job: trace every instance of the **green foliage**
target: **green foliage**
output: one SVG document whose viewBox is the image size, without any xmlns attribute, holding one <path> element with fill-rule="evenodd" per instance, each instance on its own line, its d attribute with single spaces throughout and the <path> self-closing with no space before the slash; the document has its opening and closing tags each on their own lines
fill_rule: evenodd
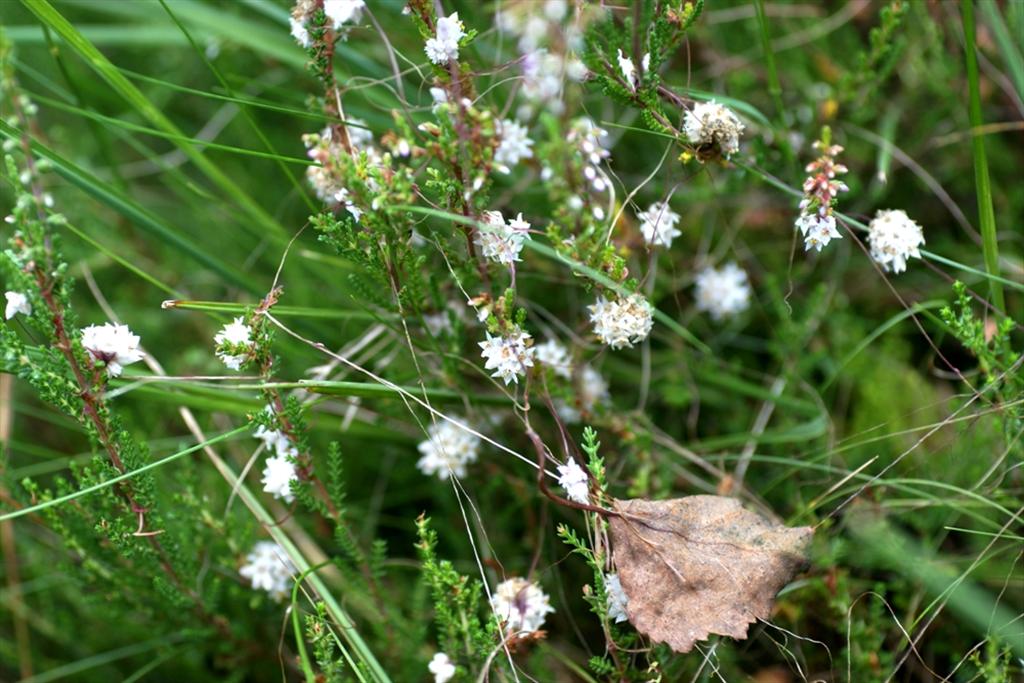
<svg viewBox="0 0 1024 683">
<path fill-rule="evenodd" d="M 359 20 L 337 28 L 322 2 L 297 3 L 311 45 L 301 49 L 288 34 L 289 2 L 25 2 L 5 7 L 2 62 L 2 289 L 25 294 L 32 309 L 0 325 L 0 534 L 0 680 L 418 681 L 439 651 L 456 662 L 456 681 L 601 681 L 762 680 L 783 676 L 849 681 L 909 680 L 927 669 L 952 680 L 1017 681 L 1022 653 L 1004 615 L 1022 600 L 1015 511 L 1022 506 L 1021 244 L 1013 235 L 1024 201 L 1014 182 L 1023 161 L 1015 138 L 1023 13 L 1016 4 L 979 4 L 979 26 L 925 3 L 889 2 L 849 18 L 852 7 L 669 0 L 564 5 L 511 0 L 496 4 L 453 2 L 372 3 Z M 616 498 L 725 493 L 795 524 L 816 524 L 812 567 L 781 593 L 774 616 L 739 643 L 723 637 L 683 656 L 609 617 L 609 579 L 617 569 L 601 515 L 556 504 L 536 484 L 534 434 L 544 457 L 586 464 L 592 506 L 611 508 Z M 843 239 L 807 254 L 792 227 L 817 134 L 842 147 L 850 191 L 830 204 Z M 921 254 L 899 275 L 877 269 L 863 234 L 875 210 L 900 207 L 925 228 Z M 482 367 L 480 341 L 518 328 L 566 347 L 570 372 L 539 359 L 507 384 Z M 653 333 L 630 350 L 600 346 L 588 318 L 595 299 L 638 293 L 656 308 Z M 536 634 L 510 639 L 494 617 L 486 592 L 514 575 L 548 588 L 554 611 Z M 459 478 L 424 476 L 417 467 L 429 429 L 447 416 L 483 435 Z M 738 152 L 727 159 L 686 139 L 686 113 L 712 99 L 732 109 L 747 126 Z M 82 328 L 110 320 L 130 325 L 149 357 L 118 376 L 81 344 Z M 512 267 L 482 257 L 479 226 L 486 210 L 529 221 L 529 239 Z M 748 276 L 750 307 L 718 320 L 695 280 L 733 260 Z M 271 538 L 294 567 L 285 600 L 242 573 L 257 542 Z M 423 51 L 439 17 L 458 11 L 467 31 L 451 64 L 428 64 Z M 638 214 L 664 200 L 681 216 L 670 248 L 647 243 Z M 266 461 L 281 453 L 296 469 L 287 494 L 263 491 Z M 518 163 L 498 163 L 511 119 L 534 141 Z M 215 344 L 213 335 L 239 316 L 253 343 Z M 245 356 L 241 371 L 226 370 L 216 353 Z M 620 67 L 619 52 L 637 68 L 633 86 Z M 966 35 L 980 70 L 957 49 Z"/>
</svg>

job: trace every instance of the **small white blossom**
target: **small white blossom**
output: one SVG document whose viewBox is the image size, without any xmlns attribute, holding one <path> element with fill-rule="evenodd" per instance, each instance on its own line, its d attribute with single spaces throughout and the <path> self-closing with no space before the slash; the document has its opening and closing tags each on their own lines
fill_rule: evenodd
<svg viewBox="0 0 1024 683">
<path fill-rule="evenodd" d="M 267 591 L 275 601 L 279 601 L 285 597 L 290 590 L 294 566 L 282 547 L 272 541 L 259 541 L 246 557 L 246 564 L 240 568 L 239 573 L 242 577 L 249 580 L 253 589 Z"/>
<path fill-rule="evenodd" d="M 897 274 L 906 270 L 907 258 L 921 258 L 919 247 L 925 244 L 922 228 L 902 210 L 880 210 L 869 224 L 868 240 L 872 258 L 886 270 Z"/>
<path fill-rule="evenodd" d="M 568 10 L 568 4 L 566 0 L 546 0 L 544 7 L 544 14 L 551 22 L 559 22 L 564 18 Z"/>
<path fill-rule="evenodd" d="M 443 652 L 437 652 L 428 665 L 428 670 L 434 677 L 434 683 L 448 683 L 454 676 L 456 672 L 456 668 L 447 654 Z"/>
<path fill-rule="evenodd" d="M 566 464 L 557 466 L 559 486 L 564 489 L 569 500 L 585 504 L 589 503 L 589 485 L 587 473 L 577 463 L 574 458 L 569 458 Z"/>
<path fill-rule="evenodd" d="M 605 576 L 605 586 L 607 594 L 607 611 L 608 617 L 618 623 L 628 620 L 626 609 L 628 603 L 628 599 L 621 585 L 619 577 L 617 573 L 610 573 Z"/>
<path fill-rule="evenodd" d="M 458 58 L 459 50 L 459 42 L 465 35 L 464 27 L 456 12 L 447 17 L 438 17 L 436 24 L 435 37 L 428 39 L 425 45 L 425 51 L 430 61 L 439 65 L 446 64 L 449 60 Z"/>
<path fill-rule="evenodd" d="M 572 369 L 570 356 L 565 346 L 555 340 L 548 340 L 543 343 L 535 347 L 535 358 L 541 364 L 551 368 L 555 375 L 563 377 L 567 379 L 571 377 Z"/>
<path fill-rule="evenodd" d="M 263 441 L 265 446 L 268 451 L 281 455 L 291 453 L 295 451 L 288 437 L 282 432 L 278 430 L 267 429 L 264 425 L 259 425 L 254 433 L 254 437 Z"/>
<path fill-rule="evenodd" d="M 466 474 L 466 465 L 476 461 L 479 452 L 480 440 L 476 435 L 446 420 L 442 420 L 431 425 L 428 431 L 428 438 L 417 446 L 422 455 L 416 464 L 424 475 L 431 476 L 436 474 L 443 481 L 450 476 L 461 477 Z"/>
<path fill-rule="evenodd" d="M 684 123 L 684 130 L 690 142 L 696 145 L 713 145 L 717 143 L 722 154 L 727 157 L 737 152 L 739 148 L 739 139 L 744 130 L 745 126 L 734 113 L 724 106 L 713 100 L 696 104 L 693 110 L 686 112 Z"/>
<path fill-rule="evenodd" d="M 598 403 L 609 398 L 608 384 L 598 371 L 589 365 L 585 365 L 581 371 L 577 389 L 579 402 L 586 411 L 592 412 Z"/>
<path fill-rule="evenodd" d="M 10 320 L 15 315 L 20 313 L 27 316 L 31 315 L 32 307 L 28 297 L 23 293 L 12 291 L 6 291 L 5 296 L 6 300 L 5 319 Z"/>
<path fill-rule="evenodd" d="M 809 214 L 801 214 L 796 221 L 796 226 L 801 232 L 804 237 L 806 251 L 810 251 L 812 248 L 819 252 L 833 239 L 841 239 L 842 235 L 838 231 L 836 227 L 836 221 L 834 216 L 821 213 L 813 213 Z"/>
<path fill-rule="evenodd" d="M 521 91 L 524 98 L 534 105 L 543 105 L 551 114 L 560 114 L 564 108 L 561 96 L 564 88 L 565 75 L 569 75 L 567 63 L 561 55 L 541 49 L 532 51 L 525 55 L 521 61 L 523 79 Z M 531 115 L 533 107 L 525 107 L 517 112 L 521 119 Z"/>
<path fill-rule="evenodd" d="M 647 210 L 638 214 L 641 224 L 640 229 L 648 245 L 670 247 L 673 239 L 682 233 L 675 227 L 680 220 L 680 216 L 669 207 L 667 202 L 655 202 Z"/>
<path fill-rule="evenodd" d="M 532 148 L 533 142 L 528 136 L 527 128 L 518 122 L 510 119 L 505 119 L 497 123 L 496 132 L 500 139 L 499 145 L 494 154 L 494 161 L 498 170 L 506 174 L 522 159 L 532 158 L 533 154 Z"/>
<path fill-rule="evenodd" d="M 506 635 L 526 635 L 539 630 L 543 625 L 546 615 L 555 611 L 550 604 L 548 595 L 537 585 L 519 577 L 499 583 L 490 599 L 491 608 L 505 626 Z"/>
<path fill-rule="evenodd" d="M 636 90 L 636 70 L 635 65 L 632 60 L 624 55 L 620 48 L 617 52 L 617 57 L 620 69 L 631 90 Z"/>
<path fill-rule="evenodd" d="M 730 262 L 720 269 L 709 267 L 702 270 L 695 279 L 697 309 L 708 312 L 715 321 L 728 317 L 735 316 L 748 308 L 751 294 L 751 290 L 746 272 L 734 263 Z"/>
<path fill-rule="evenodd" d="M 439 87 L 431 87 L 429 90 L 433 103 L 432 111 L 436 114 L 440 108 L 448 103 L 448 99 L 446 89 Z"/>
<path fill-rule="evenodd" d="M 108 376 L 116 377 L 121 374 L 124 366 L 138 361 L 143 358 L 143 354 L 139 348 L 140 339 L 138 335 L 133 334 L 126 325 L 107 323 L 101 325 L 92 325 L 82 329 L 82 345 L 90 354 L 94 361 L 101 361 L 105 363 Z"/>
<path fill-rule="evenodd" d="M 324 0 L 323 7 L 324 12 L 336 30 L 341 28 L 344 24 L 358 22 L 361 18 L 365 4 L 364 0 Z"/>
<path fill-rule="evenodd" d="M 238 316 L 230 323 L 226 324 L 214 337 L 215 344 L 219 347 L 229 345 L 233 347 L 242 346 L 251 347 L 253 342 L 251 336 L 252 329 L 244 323 L 244 317 Z M 229 369 L 238 370 L 248 357 L 248 353 L 238 354 L 232 354 L 225 350 L 217 350 L 216 355 Z"/>
<path fill-rule="evenodd" d="M 601 341 L 614 349 L 630 347 L 646 338 L 653 326 L 653 307 L 642 295 L 635 293 L 625 297 L 620 297 L 610 301 L 601 295 L 594 304 L 589 306 L 590 320 L 593 324 L 595 333 Z"/>
<path fill-rule="evenodd" d="M 493 370 L 492 376 L 503 380 L 506 385 L 513 382 L 518 383 L 518 376 L 526 374 L 528 368 L 533 366 L 535 349 L 529 345 L 532 336 L 518 327 L 503 336 L 492 336 L 488 331 L 486 340 L 479 343 L 485 363 L 485 370 Z"/>
<path fill-rule="evenodd" d="M 483 217 L 483 224 L 476 230 L 475 241 L 484 257 L 506 266 L 511 266 L 515 262 L 520 260 L 519 256 L 523 248 L 524 243 L 529 237 L 530 224 L 522 219 L 522 213 L 518 214 L 516 218 L 506 222 L 500 211 L 485 211 Z"/>
<path fill-rule="evenodd" d="M 599 403 L 609 398 L 608 384 L 598 371 L 588 364 L 582 367 L 579 373 L 578 380 L 575 384 L 575 404 L 571 405 L 562 400 L 556 401 L 556 408 L 559 415 L 566 423 L 578 423 L 582 417 L 581 410 L 591 414 Z"/>
<path fill-rule="evenodd" d="M 299 45 L 305 48 L 309 48 L 312 44 L 311 38 L 306 28 L 303 20 L 293 16 L 289 19 L 291 35 L 295 38 Z"/>
<path fill-rule="evenodd" d="M 291 490 L 291 481 L 298 479 L 297 468 L 288 455 L 276 455 L 266 460 L 261 481 L 264 485 L 263 491 L 272 495 L 277 499 L 281 499 L 290 504 L 294 498 Z"/>
</svg>

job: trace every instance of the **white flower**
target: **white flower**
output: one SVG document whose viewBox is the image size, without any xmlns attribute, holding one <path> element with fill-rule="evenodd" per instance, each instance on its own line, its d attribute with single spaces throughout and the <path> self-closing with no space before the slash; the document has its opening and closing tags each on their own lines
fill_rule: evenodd
<svg viewBox="0 0 1024 683">
<path fill-rule="evenodd" d="M 430 61 L 439 65 L 446 64 L 449 60 L 458 58 L 459 42 L 465 35 L 464 27 L 456 12 L 447 17 L 438 17 L 436 24 L 435 37 L 428 39 L 425 45 L 425 51 Z"/>
<path fill-rule="evenodd" d="M 702 270 L 696 277 L 696 301 L 698 310 L 705 311 L 716 321 L 728 317 L 735 316 L 748 308 L 751 294 L 751 290 L 746 273 L 734 263 L 730 262 L 720 269 L 709 267 Z"/>
<path fill-rule="evenodd" d="M 442 481 L 450 476 L 461 477 L 466 474 L 466 465 L 476 461 L 480 445 L 480 439 L 474 434 L 446 420 L 442 420 L 431 425 L 428 431 L 428 438 L 417 446 L 422 455 L 416 466 L 427 476 L 437 475 Z"/>
<path fill-rule="evenodd" d="M 872 258 L 887 270 L 897 274 L 906 270 L 907 258 L 921 258 L 919 247 L 925 243 L 922 228 L 902 210 L 880 210 L 869 224 L 868 240 Z"/>
<path fill-rule="evenodd" d="M 263 441 L 267 450 L 274 453 L 280 453 L 287 452 L 291 447 L 290 441 L 284 433 L 278 430 L 267 429 L 264 425 L 258 425 L 254 433 L 254 437 Z"/>
<path fill-rule="evenodd" d="M 675 227 L 681 217 L 669 207 L 667 202 L 656 202 L 645 211 L 638 214 L 641 224 L 640 229 L 648 245 L 670 247 L 673 239 L 682 233 Z"/>
<path fill-rule="evenodd" d="M 531 335 L 517 327 L 504 336 L 493 336 L 488 332 L 486 341 L 480 342 L 481 354 L 485 361 L 485 370 L 494 370 L 492 377 L 501 378 L 507 386 L 511 382 L 518 382 L 519 375 L 525 375 L 528 368 L 533 366 L 535 349 L 527 345 L 531 339 Z"/>
<path fill-rule="evenodd" d="M 82 345 L 90 354 L 94 361 L 101 361 L 105 363 L 108 376 L 116 377 L 121 374 L 124 366 L 138 361 L 143 358 L 143 354 L 139 348 L 140 337 L 132 333 L 126 325 L 107 323 L 102 325 L 92 325 L 82 329 Z"/>
<path fill-rule="evenodd" d="M 261 481 L 264 485 L 263 491 L 272 495 L 277 499 L 281 499 L 290 504 L 294 499 L 290 485 L 291 481 L 298 479 L 297 468 L 288 455 L 276 455 L 266 460 Z"/>
<path fill-rule="evenodd" d="M 543 343 L 535 347 L 535 357 L 537 361 L 546 366 L 550 367 L 556 375 L 569 379 L 572 372 L 571 359 L 565 346 L 555 340 L 548 340 Z"/>
<path fill-rule="evenodd" d="M 447 654 L 442 652 L 437 652 L 428 665 L 428 671 L 434 675 L 434 683 L 447 683 L 456 674 L 456 668 Z"/>
<path fill-rule="evenodd" d="M 609 397 L 608 386 L 601 374 L 590 365 L 586 365 L 581 369 L 577 390 L 577 395 L 580 405 L 588 412 L 592 412 L 598 403 Z"/>
<path fill-rule="evenodd" d="M 27 316 L 31 315 L 32 307 L 26 295 L 22 293 L 8 290 L 5 294 L 6 300 L 5 319 L 9 320 L 19 313 Z"/>
<path fill-rule="evenodd" d="M 805 250 L 809 251 L 813 248 L 819 252 L 833 239 L 842 239 L 841 234 L 837 231 L 835 216 L 819 213 L 801 214 L 796 221 L 796 226 L 804 236 L 805 242 Z"/>
<path fill-rule="evenodd" d="M 243 345 L 248 347 L 252 346 L 251 329 L 244 322 L 244 317 L 238 316 L 230 323 L 226 324 L 214 337 L 215 344 L 219 347 L 226 345 L 234 347 Z M 248 353 L 238 354 L 232 354 L 225 350 L 217 350 L 216 355 L 229 369 L 238 370 L 248 357 Z"/>
<path fill-rule="evenodd" d="M 240 568 L 239 574 L 250 581 L 252 588 L 268 592 L 274 600 L 279 601 L 289 592 L 294 566 L 281 546 L 272 541 L 259 541 L 246 558 L 246 564 Z"/>
<path fill-rule="evenodd" d="M 653 308 L 642 295 L 636 293 L 620 298 L 610 301 L 601 295 L 593 305 L 589 305 L 590 320 L 593 324 L 595 333 L 601 341 L 614 349 L 620 349 L 626 346 L 630 347 L 646 338 L 653 326 Z"/>
<path fill-rule="evenodd" d="M 584 365 L 579 374 L 578 380 L 575 384 L 576 393 L 573 405 L 560 399 L 554 403 L 559 416 L 567 423 L 578 423 L 582 418 L 581 410 L 592 414 L 598 403 L 609 399 L 608 384 L 596 369 L 589 365 Z"/>
<path fill-rule="evenodd" d="M 324 12 L 327 17 L 332 23 L 335 30 L 339 29 L 345 24 L 358 22 L 361 18 L 365 4 L 364 0 L 324 0 L 323 7 Z"/>
<path fill-rule="evenodd" d="M 505 119 L 497 123 L 496 132 L 500 139 L 499 145 L 494 154 L 494 161 L 500 171 L 504 173 L 510 173 L 510 168 L 518 164 L 521 159 L 532 158 L 533 154 L 532 148 L 533 142 L 528 136 L 526 127 L 513 120 Z"/>
<path fill-rule="evenodd" d="M 628 599 L 621 585 L 619 577 L 616 572 L 605 575 L 605 587 L 607 595 L 607 611 L 608 617 L 619 623 L 628 619 L 626 608 L 628 603 Z"/>
<path fill-rule="evenodd" d="M 558 479 L 558 485 L 564 489 L 569 500 L 585 504 L 589 503 L 589 485 L 587 473 L 577 463 L 571 456 L 565 465 L 557 465 Z"/>
<path fill-rule="evenodd" d="M 516 218 L 506 222 L 500 211 L 485 211 L 483 217 L 483 225 L 476 230 L 475 241 L 480 248 L 483 256 L 503 265 L 510 266 L 515 262 L 520 260 L 519 256 L 525 241 L 529 236 L 530 224 L 522 219 L 521 212 Z"/>
<path fill-rule="evenodd" d="M 535 103 L 544 103 L 551 114 L 560 114 L 564 107 L 561 98 L 564 80 L 563 75 L 566 70 L 566 63 L 561 56 L 542 49 L 531 52 L 522 59 L 521 66 L 523 75 L 522 88 L 522 93 L 525 99 Z M 525 114 L 529 116 L 529 112 L 520 112 L 520 118 Z"/>
<path fill-rule="evenodd" d="M 448 99 L 446 89 L 439 87 L 432 87 L 429 89 L 433 102 L 433 112 L 436 114 L 440 107 L 448 103 Z"/>
<path fill-rule="evenodd" d="M 636 90 L 636 69 L 632 60 L 624 55 L 620 48 L 617 52 L 617 57 L 620 69 L 631 90 Z"/>
<path fill-rule="evenodd" d="M 506 635 L 525 635 L 539 630 L 545 621 L 546 615 L 555 611 L 549 603 L 549 598 L 540 587 L 522 578 L 517 577 L 504 581 L 497 586 L 490 600 L 491 608 L 505 626 Z"/>
<path fill-rule="evenodd" d="M 684 129 L 689 141 L 695 145 L 712 145 L 717 143 L 722 154 L 727 157 L 737 152 L 739 148 L 739 138 L 745 127 L 735 114 L 724 106 L 713 101 L 697 103 L 692 111 L 687 111 L 684 120 Z"/>
<path fill-rule="evenodd" d="M 568 10 L 568 4 L 566 0 L 546 0 L 544 7 L 544 14 L 551 22 L 559 22 L 564 18 Z"/>
<path fill-rule="evenodd" d="M 307 29 L 305 28 L 304 21 L 293 16 L 289 20 L 291 34 L 302 47 L 308 48 L 313 44 Z"/>
</svg>

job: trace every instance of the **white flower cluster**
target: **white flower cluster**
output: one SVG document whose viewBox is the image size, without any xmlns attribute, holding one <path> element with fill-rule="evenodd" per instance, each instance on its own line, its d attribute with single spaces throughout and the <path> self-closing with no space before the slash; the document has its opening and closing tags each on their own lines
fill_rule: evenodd
<svg viewBox="0 0 1024 683">
<path fill-rule="evenodd" d="M 566 0 L 545 0 L 542 4 L 535 0 L 508 1 L 502 2 L 495 18 L 498 29 L 518 37 L 517 46 L 522 56 L 519 62 L 522 70 L 521 93 L 526 101 L 517 111 L 517 116 L 522 119 L 529 118 L 538 108 L 556 115 L 563 113 L 564 107 L 562 97 L 566 79 L 579 82 L 585 77 L 586 69 L 580 60 L 567 51 L 582 48 L 582 33 L 577 25 L 562 26 L 570 5 Z"/>
<path fill-rule="evenodd" d="M 427 40 L 425 46 L 425 52 L 431 62 L 440 65 L 446 64 L 450 60 L 459 58 L 459 43 L 465 35 L 464 25 L 459 19 L 457 11 L 447 17 L 438 17 L 436 23 L 435 36 Z"/>
<path fill-rule="evenodd" d="M 19 313 L 27 316 L 31 315 L 32 307 L 30 302 L 26 294 L 14 291 L 6 291 L 5 296 L 6 300 L 5 319 L 9 320 Z"/>
<path fill-rule="evenodd" d="M 291 490 L 291 482 L 298 479 L 298 471 L 294 461 L 300 454 L 286 434 L 279 430 L 270 429 L 260 424 L 254 433 L 254 437 L 262 440 L 266 448 L 272 454 L 266 460 L 262 474 L 263 491 L 290 504 L 294 498 Z M 265 410 L 272 415 L 275 411 L 272 406 L 268 405 Z"/>
<path fill-rule="evenodd" d="M 517 109 L 517 115 L 521 118 L 528 118 L 536 108 L 540 107 L 553 114 L 560 114 L 564 109 L 562 96 L 567 78 L 574 82 L 581 82 L 587 73 L 586 68 L 579 59 L 540 49 L 527 54 L 521 60 L 522 78 L 521 94 L 529 102 Z"/>
<path fill-rule="evenodd" d="M 922 227 L 913 220 L 902 210 L 882 210 L 877 212 L 869 226 L 868 241 L 872 258 L 886 270 L 896 274 L 905 271 L 908 258 L 921 258 L 919 247 L 925 244 Z"/>
<path fill-rule="evenodd" d="M 532 340 L 531 335 L 518 327 L 514 328 L 503 335 L 494 336 L 487 332 L 485 341 L 479 343 L 485 363 L 485 370 L 493 370 L 492 377 L 502 379 L 506 385 L 513 382 L 518 383 L 519 375 L 525 375 L 528 369 L 533 366 L 535 350 L 530 344 Z"/>
<path fill-rule="evenodd" d="M 305 134 L 302 139 L 307 149 L 307 156 L 320 164 L 307 167 L 306 173 L 308 181 L 319 200 L 329 204 L 342 204 L 358 222 L 364 212 L 351 199 L 348 189 L 341 185 L 333 170 L 336 164 L 336 159 L 347 153 L 341 141 L 337 139 L 331 127 L 327 126 L 319 133 Z M 364 152 L 372 163 L 380 163 L 382 159 L 381 153 L 374 144 L 373 134 L 362 120 L 357 118 L 349 118 L 345 129 L 348 137 L 349 144 L 353 152 Z M 368 185 L 373 181 L 369 178 Z"/>
<path fill-rule="evenodd" d="M 717 146 L 723 156 L 728 157 L 739 151 L 739 138 L 746 127 L 733 112 L 726 107 L 712 100 L 708 102 L 697 103 L 692 110 L 686 112 L 684 120 L 684 130 L 690 142 L 697 146 Z"/>
<path fill-rule="evenodd" d="M 143 352 L 139 349 L 140 337 L 132 333 L 126 325 L 110 323 L 106 323 L 102 325 L 91 325 L 83 329 L 81 343 L 94 361 L 105 363 L 107 374 L 112 377 L 120 376 L 124 366 L 138 361 L 143 358 Z"/>
<path fill-rule="evenodd" d="M 568 138 L 569 142 L 576 144 L 583 157 L 584 163 L 584 176 L 596 193 L 604 192 L 608 186 L 604 175 L 600 169 L 601 164 L 610 156 L 610 152 L 604 147 L 604 141 L 608 135 L 606 130 L 597 126 L 589 117 L 580 117 L 573 122 Z"/>
<path fill-rule="evenodd" d="M 538 631 L 543 625 L 546 615 L 555 611 L 549 602 L 549 597 L 538 585 L 517 577 L 506 580 L 498 585 L 491 597 L 490 602 L 493 611 L 505 626 L 506 636 L 522 636 Z"/>
<path fill-rule="evenodd" d="M 572 367 L 571 358 L 565 346 L 553 339 L 550 339 L 535 347 L 535 359 L 541 364 L 552 369 L 554 374 L 567 379 L 571 377 L 572 371 Z"/>
<path fill-rule="evenodd" d="M 617 53 L 617 58 L 620 70 L 629 86 L 629 89 L 635 92 L 638 84 L 638 76 L 635 65 L 631 58 L 624 55 L 620 48 Z M 650 57 L 650 53 L 645 53 L 642 58 L 641 64 L 642 68 L 645 73 L 649 70 Z"/>
<path fill-rule="evenodd" d="M 819 252 L 833 239 L 842 239 L 841 235 L 837 229 L 837 225 L 834 215 L 814 212 L 816 213 L 802 213 L 797 219 L 795 225 L 800 231 L 805 241 L 805 251 L 810 251 L 812 248 Z"/>
<path fill-rule="evenodd" d="M 360 21 L 365 5 L 365 0 L 324 0 L 323 5 L 324 13 L 331 27 L 335 32 L 341 32 L 345 25 Z M 310 35 L 306 25 L 316 6 L 312 0 L 298 0 L 291 13 L 289 22 L 291 34 L 302 47 L 307 48 L 311 47 L 312 43 Z"/>
<path fill-rule="evenodd" d="M 558 478 L 558 485 L 564 489 L 569 500 L 585 504 L 589 503 L 589 486 L 588 475 L 573 458 L 569 458 L 565 464 L 557 466 Z"/>
<path fill-rule="evenodd" d="M 418 445 L 418 450 L 422 454 L 416 465 L 424 475 L 430 476 L 437 475 L 442 481 L 450 476 L 461 477 L 465 475 L 467 465 L 476 461 L 480 446 L 480 439 L 474 434 L 446 420 L 439 420 L 430 426 L 427 439 Z"/>
<path fill-rule="evenodd" d="M 608 617 L 618 623 L 625 621 L 629 618 L 626 611 L 628 599 L 622 587 L 619 577 L 617 573 L 610 573 L 605 576 L 605 585 L 607 596 L 607 611 Z"/>
<path fill-rule="evenodd" d="M 511 266 L 518 261 L 526 239 L 529 239 L 530 224 L 522 219 L 522 213 L 518 214 L 516 218 L 506 221 L 501 211 L 485 211 L 483 215 L 483 225 L 477 227 L 474 240 L 484 257 L 506 266 Z"/>
<path fill-rule="evenodd" d="M 749 307 L 751 291 L 746 272 L 732 261 L 719 269 L 707 266 L 695 277 L 697 310 L 708 312 L 715 321 L 739 314 Z"/>
<path fill-rule="evenodd" d="M 596 302 L 588 307 L 590 314 L 590 320 L 594 327 L 594 331 L 598 338 L 613 349 L 620 349 L 624 347 L 630 347 L 646 338 L 653 327 L 653 307 L 640 293 L 634 293 L 627 296 L 609 300 L 600 295 Z"/>
<path fill-rule="evenodd" d="M 582 418 L 582 411 L 591 414 L 599 403 L 609 398 L 608 384 L 598 371 L 588 364 L 583 366 L 579 373 L 578 380 L 575 384 L 575 405 L 570 405 L 562 400 L 556 402 L 556 408 L 560 417 L 567 423 L 578 423 Z"/>
<path fill-rule="evenodd" d="M 518 122 L 510 119 L 506 119 L 496 122 L 496 133 L 500 140 L 499 145 L 494 154 L 494 161 L 498 170 L 503 173 L 507 174 L 511 172 L 511 168 L 518 164 L 523 159 L 532 158 L 533 154 L 532 146 L 533 142 L 528 136 L 528 129 Z"/>
<path fill-rule="evenodd" d="M 680 219 L 680 215 L 673 211 L 666 202 L 655 202 L 647 210 L 638 214 L 641 224 L 640 228 L 646 243 L 651 246 L 662 246 L 669 248 L 674 238 L 682 234 L 676 227 Z"/>
<path fill-rule="evenodd" d="M 266 591 L 276 601 L 281 601 L 290 591 L 294 566 L 282 547 L 273 541 L 259 541 L 246 558 L 246 564 L 241 567 L 239 572 L 242 577 L 249 580 L 253 589 Z"/>
<path fill-rule="evenodd" d="M 442 652 L 437 652 L 428 664 L 428 670 L 434 677 L 434 683 L 448 683 L 454 676 L 456 672 L 456 667 L 446 653 Z"/>
<path fill-rule="evenodd" d="M 244 323 L 244 317 L 238 316 L 232 322 L 227 324 L 215 335 L 214 340 L 217 347 L 216 355 L 229 369 L 239 370 L 241 366 L 248 358 L 253 346 L 252 331 L 250 327 Z M 245 353 L 238 353 L 242 346 L 246 348 Z"/>
<path fill-rule="evenodd" d="M 806 166 L 805 171 L 810 174 L 803 184 L 804 197 L 799 204 L 800 214 L 795 224 L 805 239 L 805 252 L 814 249 L 819 252 L 833 239 L 842 239 L 837 229 L 833 208 L 838 193 L 848 191 L 847 185 L 836 177 L 847 172 L 847 168 L 835 160 L 843 148 L 838 145 L 828 145 L 823 139 L 814 142 L 813 147 L 821 152 L 821 156 Z"/>
</svg>

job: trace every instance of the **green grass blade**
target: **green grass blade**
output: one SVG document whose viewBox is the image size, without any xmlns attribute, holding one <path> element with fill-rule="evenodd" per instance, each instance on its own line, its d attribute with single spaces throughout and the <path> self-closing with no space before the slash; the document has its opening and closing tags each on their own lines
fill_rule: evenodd
<svg viewBox="0 0 1024 683">
<path fill-rule="evenodd" d="M 197 444 L 166 457 L 122 474 L 110 478 L 104 481 L 40 503 L 0 515 L 0 521 L 12 519 L 50 508 L 112 486 L 116 483 L 132 478 L 144 472 L 159 468 L 192 453 L 196 452 L 216 443 L 227 440 L 250 430 L 249 426 L 245 425 Z"/>
<path fill-rule="evenodd" d="M 188 138 L 140 91 L 90 42 L 59 12 L 46 0 L 22 0 L 27 8 L 59 35 L 126 101 L 157 128 L 178 138 L 178 147 L 203 174 L 235 201 L 254 223 L 250 229 L 248 220 L 241 224 L 255 233 L 262 233 L 280 246 L 288 242 L 288 235 L 284 228 L 192 144 L 183 141 Z"/>
<path fill-rule="evenodd" d="M 998 246 L 990 177 L 985 148 L 984 135 L 971 135 L 979 215 L 979 221 L 983 242 L 983 251 L 986 269 L 992 275 L 999 276 L 1000 272 Z M 965 39 L 966 62 L 969 90 L 969 111 L 971 126 L 977 130 L 983 125 L 980 96 L 980 79 L 977 58 L 973 0 L 964 0 L 961 4 L 961 9 Z M 995 280 L 990 280 L 989 289 L 993 305 L 997 310 L 1006 312 L 1002 284 Z"/>
<path fill-rule="evenodd" d="M 59 175 L 127 218 L 134 224 L 152 234 L 165 243 L 179 250 L 196 262 L 216 272 L 233 284 L 255 294 L 260 294 L 264 291 L 250 277 L 200 248 L 190 239 L 132 200 L 72 162 L 66 159 L 36 140 L 31 140 L 32 151 L 50 161 Z M 12 139 L 19 139 L 22 132 L 0 119 L 0 134 Z"/>
<path fill-rule="evenodd" d="M 1001 52 L 1018 96 L 1024 100 L 1024 55 L 1021 50 L 1024 45 L 1024 36 L 1019 35 L 1014 39 L 1008 26 L 1002 15 L 1000 8 L 997 2 L 990 0 L 980 2 L 980 9 L 986 24 L 990 29 Z"/>
</svg>

